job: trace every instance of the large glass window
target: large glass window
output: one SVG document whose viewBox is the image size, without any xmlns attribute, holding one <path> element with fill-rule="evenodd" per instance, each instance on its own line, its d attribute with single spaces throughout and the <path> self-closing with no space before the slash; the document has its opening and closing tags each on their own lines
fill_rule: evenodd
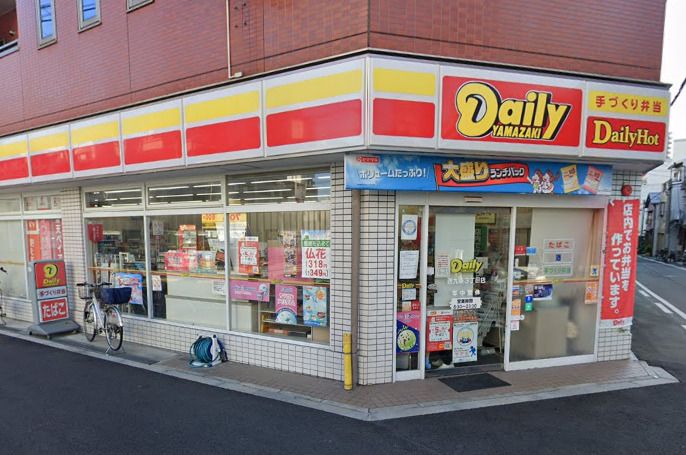
<svg viewBox="0 0 686 455">
<path fill-rule="evenodd" d="M 180 205 L 192 205 L 202 203 L 221 202 L 221 190 L 222 184 L 218 181 L 212 181 L 210 182 L 170 184 L 166 185 L 150 186 L 148 189 L 148 203 L 151 206 Z"/>
<path fill-rule="evenodd" d="M 603 210 L 581 209 L 569 209 L 517 208 L 513 283 L 510 361 L 535 360 L 580 355 L 591 355 L 594 351 L 598 306 L 601 241 L 603 218 Z"/>
<path fill-rule="evenodd" d="M 139 188 L 133 188 L 129 189 L 121 189 L 101 190 L 85 192 L 85 206 L 90 209 L 95 208 L 100 208 L 113 207 L 111 208 L 138 206 L 142 206 L 142 190 Z"/>
<path fill-rule="evenodd" d="M 55 14 L 54 0 L 36 0 L 38 25 L 39 45 L 42 46 L 53 42 L 57 39 L 56 35 Z"/>
<path fill-rule="evenodd" d="M 90 278 L 95 282 L 110 282 L 116 287 L 132 287 L 132 294 L 129 304 L 120 306 L 122 311 L 130 314 L 141 315 L 147 315 L 147 308 L 145 260 L 144 224 L 142 216 L 133 216 L 129 217 L 116 217 L 91 219 L 87 221 L 87 235 L 90 259 Z"/>
<path fill-rule="evenodd" d="M 6 214 L 19 213 L 21 212 L 20 201 L 19 196 L 14 198 L 0 198 L 0 214 Z"/>
<path fill-rule="evenodd" d="M 329 275 L 330 271 L 330 223 L 328 210 L 284 212 L 229 213 L 230 254 L 228 258 L 230 270 L 229 292 L 231 304 L 231 329 L 236 330 L 327 343 L 329 339 L 330 303 Z"/>
<path fill-rule="evenodd" d="M 227 197 L 229 205 L 301 203 L 306 202 L 327 202 L 330 197 L 330 174 L 328 170 L 318 171 L 294 171 L 266 174 L 261 174 L 237 177 L 230 177 L 227 186 Z"/>
<path fill-rule="evenodd" d="M 26 265 L 23 247 L 21 221 L 0 221 L 0 241 L 3 245 L 0 249 L 0 265 L 7 273 L 0 272 L 0 289 L 5 297 L 27 298 L 26 289 Z"/>
<path fill-rule="evenodd" d="M 27 195 L 23 197 L 24 211 L 29 212 L 59 211 L 61 207 L 59 195 L 40 194 L 38 195 Z"/>
<path fill-rule="evenodd" d="M 190 215 L 152 216 L 147 219 L 150 239 L 151 275 L 154 317 L 171 321 L 209 327 L 226 328 L 226 293 L 224 264 L 225 226 L 224 215 L 213 213 Z"/>
</svg>

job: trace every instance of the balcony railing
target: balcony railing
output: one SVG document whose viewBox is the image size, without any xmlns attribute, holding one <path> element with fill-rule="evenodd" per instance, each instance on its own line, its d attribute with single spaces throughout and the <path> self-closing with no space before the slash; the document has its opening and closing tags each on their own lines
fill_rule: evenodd
<svg viewBox="0 0 686 455">
<path fill-rule="evenodd" d="M 18 40 L 14 40 L 3 45 L 0 45 L 0 57 L 2 57 L 17 50 L 18 48 Z"/>
</svg>

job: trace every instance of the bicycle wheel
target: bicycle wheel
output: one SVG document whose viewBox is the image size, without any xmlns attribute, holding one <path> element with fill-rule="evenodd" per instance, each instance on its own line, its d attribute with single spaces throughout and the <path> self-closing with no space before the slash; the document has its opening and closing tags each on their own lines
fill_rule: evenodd
<svg viewBox="0 0 686 455">
<path fill-rule="evenodd" d="M 111 350 L 116 351 L 120 349 L 123 341 L 123 328 L 121 316 L 118 309 L 114 307 L 108 307 L 105 311 L 105 323 L 104 323 L 107 342 Z"/>
<path fill-rule="evenodd" d="M 83 315 L 83 330 L 84 334 L 88 341 L 93 341 L 96 335 L 96 317 L 94 311 L 93 303 L 91 302 L 86 304 L 84 308 Z"/>
</svg>

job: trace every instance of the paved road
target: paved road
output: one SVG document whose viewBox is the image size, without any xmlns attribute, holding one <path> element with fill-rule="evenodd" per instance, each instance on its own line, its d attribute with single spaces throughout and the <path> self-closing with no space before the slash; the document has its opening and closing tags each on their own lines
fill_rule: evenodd
<svg viewBox="0 0 686 455">
<path fill-rule="evenodd" d="M 459 453 L 653 453 L 668 454 L 686 453 L 686 385 L 678 384 L 382 422 L 367 423 L 215 388 L 0 336 L 0 453 L 16 454 L 71 453 L 238 453 L 242 454 L 293 453 L 299 454 L 346 453 L 361 454 L 408 453 L 430 454 Z M 655 297 L 638 294 L 634 350 L 640 357 L 665 368 L 682 380 L 686 380 L 686 330 L 677 314 L 667 314 L 654 304 Z M 639 268 L 639 281 L 672 304 L 686 311 L 686 271 L 642 261 Z"/>
</svg>

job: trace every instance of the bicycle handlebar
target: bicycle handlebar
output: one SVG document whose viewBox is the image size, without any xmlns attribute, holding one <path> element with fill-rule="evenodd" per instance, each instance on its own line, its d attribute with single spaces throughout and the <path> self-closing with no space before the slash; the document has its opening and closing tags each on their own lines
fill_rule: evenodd
<svg viewBox="0 0 686 455">
<path fill-rule="evenodd" d="M 8 273 L 7 270 L 2 267 L 0 267 L 0 272 L 2 272 L 6 274 Z"/>
<path fill-rule="evenodd" d="M 97 287 L 110 286 L 113 284 L 108 282 L 102 282 L 97 284 L 87 283 L 89 282 L 84 282 L 82 283 L 77 283 L 76 285 L 77 287 L 90 286 Z"/>
</svg>

